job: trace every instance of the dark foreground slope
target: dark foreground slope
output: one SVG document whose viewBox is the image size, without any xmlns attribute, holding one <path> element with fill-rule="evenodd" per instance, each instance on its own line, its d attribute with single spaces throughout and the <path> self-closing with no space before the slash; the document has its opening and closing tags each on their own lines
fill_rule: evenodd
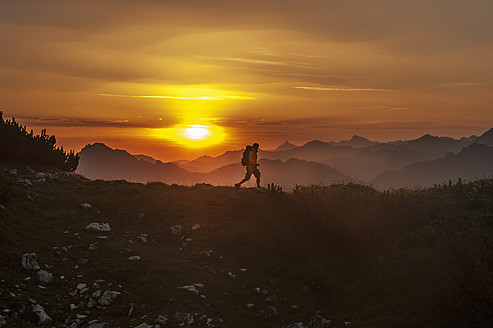
<svg viewBox="0 0 493 328">
<path fill-rule="evenodd" d="M 306 323 L 318 311 L 333 322 L 331 327 L 490 327 L 492 323 L 492 246 L 493 181 L 487 180 L 418 191 L 379 192 L 359 185 L 341 185 L 299 188 L 290 193 L 198 185 L 193 187 L 171 186 L 158 183 L 133 184 L 122 181 L 91 181 L 72 175 L 50 175 L 35 182 L 33 174 L 18 166 L 16 172 L 0 170 L 0 253 L 0 307 L 9 327 L 35 325 L 37 317 L 32 313 L 33 303 L 41 304 L 54 321 L 50 326 L 67 327 L 79 316 L 83 327 L 94 320 L 108 323 L 110 327 L 134 327 L 143 323 L 154 324 L 158 314 L 167 317 L 169 327 L 176 327 L 193 317 L 190 327 L 283 327 L 295 322 Z M 34 272 L 21 268 L 22 254 L 36 252 L 41 268 L 53 274 L 55 280 L 50 284 L 41 283 Z M 112 291 L 120 293 L 109 305 L 89 307 L 90 298 L 98 298 L 98 289 L 102 293 Z M 93 222 L 110 223 L 111 232 L 88 232 L 84 227 Z M 138 255 L 140 260 L 129 260 Z"/>
</svg>

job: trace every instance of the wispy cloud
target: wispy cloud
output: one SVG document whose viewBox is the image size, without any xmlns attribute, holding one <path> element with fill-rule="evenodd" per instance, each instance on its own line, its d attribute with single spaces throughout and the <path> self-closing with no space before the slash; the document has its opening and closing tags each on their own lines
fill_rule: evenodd
<svg viewBox="0 0 493 328">
<path fill-rule="evenodd" d="M 30 127 L 83 127 L 87 128 L 92 127 L 102 128 L 106 127 L 127 128 L 144 128 L 153 127 L 156 125 L 164 125 L 161 121 L 153 124 L 148 122 L 133 122 L 127 119 L 107 120 L 74 118 L 48 117 L 19 115 L 15 117 L 22 123 Z"/>
<path fill-rule="evenodd" d="M 393 93 L 397 93 L 401 91 L 399 91 L 386 89 L 366 88 L 354 88 L 332 87 L 319 87 L 301 86 L 297 86 L 299 87 L 294 87 L 292 88 L 299 89 L 310 90 L 315 91 L 319 91 L 340 92 L 374 92 Z"/>
<path fill-rule="evenodd" d="M 115 97 L 140 98 L 157 99 L 168 99 L 191 100 L 221 100 L 225 99 L 244 100 L 251 100 L 256 98 L 246 96 L 213 96 L 215 97 L 209 96 L 190 97 L 174 96 L 152 95 L 136 95 L 114 94 L 109 94 L 103 93 L 98 96 Z"/>
</svg>

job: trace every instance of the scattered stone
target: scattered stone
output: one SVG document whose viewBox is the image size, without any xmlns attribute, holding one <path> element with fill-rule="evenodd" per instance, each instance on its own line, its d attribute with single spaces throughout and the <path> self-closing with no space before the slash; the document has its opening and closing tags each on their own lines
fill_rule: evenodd
<svg viewBox="0 0 493 328">
<path fill-rule="evenodd" d="M 96 243 L 91 243 L 89 247 L 89 251 L 94 251 L 98 249 L 98 242 L 94 242 Z"/>
<path fill-rule="evenodd" d="M 34 177 L 37 179 L 45 179 L 50 177 L 50 174 L 45 172 L 39 172 L 35 173 Z"/>
<path fill-rule="evenodd" d="M 40 285 L 39 285 L 38 284 L 38 288 L 44 290 L 48 289 L 44 286 Z"/>
<path fill-rule="evenodd" d="M 50 323 L 53 321 L 47 314 L 42 306 L 38 304 L 37 304 L 33 306 L 33 312 L 38 315 L 39 319 L 39 324 L 42 325 Z"/>
<path fill-rule="evenodd" d="M 36 271 L 40 269 L 40 267 L 37 261 L 37 257 L 36 253 L 27 253 L 23 255 L 21 263 L 23 267 L 24 268 L 30 270 L 34 270 Z"/>
<path fill-rule="evenodd" d="M 83 283 L 79 283 L 76 288 L 79 290 L 81 290 L 87 287 L 87 284 Z"/>
<path fill-rule="evenodd" d="M 234 279 L 236 278 L 236 275 L 231 272 L 228 272 L 228 276 L 229 276 Z"/>
<path fill-rule="evenodd" d="M 83 288 L 85 289 L 80 290 L 79 294 L 82 295 L 90 289 L 88 288 Z"/>
<path fill-rule="evenodd" d="M 185 289 L 196 294 L 199 294 L 199 292 L 195 285 L 184 285 L 186 286 L 176 287 L 180 289 Z"/>
<path fill-rule="evenodd" d="M 170 227 L 171 234 L 174 235 L 180 235 L 182 233 L 183 227 L 180 225 L 177 225 Z"/>
<path fill-rule="evenodd" d="M 77 260 L 77 263 L 82 265 L 87 263 L 89 260 L 90 259 L 85 258 L 81 258 Z"/>
<path fill-rule="evenodd" d="M 142 234 L 138 236 L 137 235 L 137 240 L 143 243 L 147 243 L 147 235 L 143 234 Z"/>
<path fill-rule="evenodd" d="M 101 297 L 98 301 L 99 305 L 103 306 L 107 306 L 110 305 L 113 300 L 117 298 L 120 293 L 116 291 L 105 291 Z"/>
<path fill-rule="evenodd" d="M 287 326 L 286 328 L 305 328 L 305 327 L 302 322 L 296 322 L 298 323 L 293 323 Z"/>
<path fill-rule="evenodd" d="M 30 180 L 26 179 L 19 178 L 17 181 L 18 183 L 27 187 L 32 186 L 32 182 Z"/>
<path fill-rule="evenodd" d="M 97 236 L 98 239 L 108 239 L 108 236 Z"/>
<path fill-rule="evenodd" d="M 239 269 L 243 272 L 247 272 L 247 270 L 248 269 L 244 268 Z"/>
<path fill-rule="evenodd" d="M 167 317 L 166 317 L 162 315 L 158 315 L 155 321 L 156 324 L 165 325 L 166 325 L 167 321 L 168 321 Z"/>
<path fill-rule="evenodd" d="M 351 323 L 350 321 L 347 321 L 343 324 L 348 325 L 352 324 Z"/>
<path fill-rule="evenodd" d="M 134 303 L 131 303 L 130 306 L 130 308 L 128 312 L 128 316 L 131 316 L 133 313 L 134 307 Z"/>
<path fill-rule="evenodd" d="M 140 214 L 139 212 L 138 218 L 141 219 L 146 215 L 142 212 Z"/>
<path fill-rule="evenodd" d="M 134 328 L 155 328 L 151 325 L 149 325 L 145 323 L 143 323 L 139 325 Z"/>
<path fill-rule="evenodd" d="M 6 317 L 5 317 L 1 315 L 0 316 L 0 328 L 6 325 L 7 324 Z"/>
<path fill-rule="evenodd" d="M 87 317 L 87 315 L 78 314 L 76 315 L 77 319 L 83 319 Z"/>
<path fill-rule="evenodd" d="M 100 323 L 97 322 L 95 323 L 90 324 L 87 328 L 104 328 L 108 327 L 108 324 L 104 322 Z"/>
<path fill-rule="evenodd" d="M 326 328 L 330 327 L 331 323 L 331 321 L 327 319 L 322 317 L 319 312 L 317 312 L 314 317 L 311 318 L 308 326 L 311 328 Z"/>
<path fill-rule="evenodd" d="M 213 250 L 202 250 L 200 253 L 200 254 L 205 256 L 210 257 L 212 256 Z"/>
<path fill-rule="evenodd" d="M 255 306 L 253 303 L 249 303 L 248 305 L 247 303 L 247 307 L 251 309 L 252 308 Z"/>
<path fill-rule="evenodd" d="M 101 290 L 96 290 L 98 291 L 93 292 L 91 296 L 96 299 L 101 297 Z"/>
<path fill-rule="evenodd" d="M 180 326 L 190 325 L 194 323 L 194 315 L 190 313 L 188 313 L 176 312 L 175 315 L 176 320 L 178 321 Z"/>
<path fill-rule="evenodd" d="M 0 210 L 6 210 L 6 207 L 1 204 L 0 205 Z"/>
<path fill-rule="evenodd" d="M 86 209 L 92 208 L 92 205 L 88 203 L 81 203 L 80 206 Z"/>
<path fill-rule="evenodd" d="M 131 261 L 136 261 L 141 260 L 141 257 L 137 255 L 133 256 L 132 256 L 127 259 Z"/>
<path fill-rule="evenodd" d="M 107 232 L 111 231 L 111 229 L 109 223 L 98 223 L 94 222 L 87 225 L 85 229 L 91 231 L 96 231 Z"/>
<path fill-rule="evenodd" d="M 16 176 L 18 172 L 17 173 L 17 169 L 7 169 L 5 170 L 8 175 Z"/>
<path fill-rule="evenodd" d="M 196 230 L 201 228 L 201 225 L 199 224 L 194 224 L 196 225 L 192 226 L 192 230 Z"/>
<path fill-rule="evenodd" d="M 52 273 L 46 272 L 48 271 L 40 270 L 37 273 L 37 274 L 39 281 L 43 282 L 47 284 L 49 284 L 53 282 L 53 277 Z"/>
<path fill-rule="evenodd" d="M 97 305 L 97 301 L 95 299 L 91 298 L 89 298 L 87 305 L 87 307 L 91 309 L 92 308 L 93 308 Z"/>
</svg>

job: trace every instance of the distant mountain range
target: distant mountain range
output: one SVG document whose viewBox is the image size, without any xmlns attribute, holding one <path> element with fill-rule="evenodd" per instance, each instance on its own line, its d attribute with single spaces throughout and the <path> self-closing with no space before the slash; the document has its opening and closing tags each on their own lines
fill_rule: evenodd
<svg viewBox="0 0 493 328">
<path fill-rule="evenodd" d="M 314 140 L 298 146 L 286 141 L 274 150 L 260 150 L 259 157 L 263 184 L 272 183 L 290 188 L 296 185 L 321 184 L 352 180 L 368 183 L 380 189 L 405 187 L 428 186 L 461 178 L 465 180 L 491 176 L 493 172 L 493 128 L 478 136 L 471 136 L 458 139 L 425 135 L 415 140 L 403 140 L 381 143 L 355 135 L 351 139 L 338 142 L 326 142 Z M 134 182 L 144 182 L 156 181 L 181 184 L 209 183 L 219 185 L 232 185 L 242 179 L 246 170 L 239 163 L 243 150 L 233 150 L 216 157 L 202 156 L 194 160 L 184 160 L 165 163 L 145 155 L 132 155 L 124 150 L 112 149 L 101 143 L 86 146 L 80 153 L 80 161 L 77 172 L 91 179 L 123 179 Z"/>
<path fill-rule="evenodd" d="M 242 154 L 236 154 L 237 163 L 225 165 L 210 172 L 205 173 L 188 171 L 179 164 L 171 163 L 164 163 L 158 160 L 153 164 L 148 157 L 134 156 L 123 150 L 114 150 L 101 143 L 97 143 L 83 148 L 79 154 L 80 160 L 77 173 L 92 179 L 115 180 L 123 179 L 132 182 L 140 182 L 144 183 L 158 181 L 170 184 L 174 183 L 188 185 L 199 183 L 206 183 L 218 185 L 232 185 L 244 178 L 245 170 L 237 158 Z M 262 184 L 273 183 L 287 187 L 293 187 L 297 184 L 326 184 L 351 180 L 349 178 L 335 169 L 321 163 L 302 160 L 292 158 L 285 162 L 278 160 L 260 159 L 259 163 L 262 174 Z M 192 162 L 196 164 L 208 159 L 202 157 Z M 237 152 L 228 152 L 226 156 L 233 156 Z M 253 175 L 250 184 L 255 184 Z"/>
</svg>

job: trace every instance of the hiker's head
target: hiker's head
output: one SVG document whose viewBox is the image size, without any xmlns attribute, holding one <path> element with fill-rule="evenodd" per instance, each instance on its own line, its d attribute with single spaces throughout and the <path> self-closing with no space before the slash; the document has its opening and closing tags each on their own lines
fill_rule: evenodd
<svg viewBox="0 0 493 328">
<path fill-rule="evenodd" d="M 259 146 L 259 144 L 257 143 L 255 143 L 251 146 L 256 150 L 258 150 Z"/>
</svg>

